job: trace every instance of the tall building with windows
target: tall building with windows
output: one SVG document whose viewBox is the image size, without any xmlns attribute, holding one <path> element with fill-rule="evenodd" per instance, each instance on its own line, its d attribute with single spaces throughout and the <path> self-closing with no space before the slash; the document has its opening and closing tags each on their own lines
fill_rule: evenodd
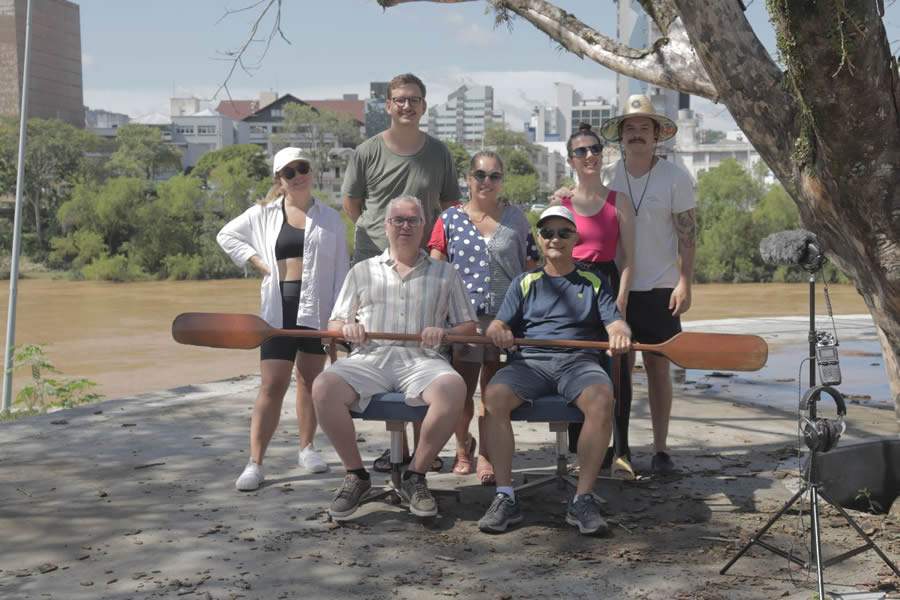
<svg viewBox="0 0 900 600">
<path fill-rule="evenodd" d="M 85 116 L 83 100 L 80 28 L 80 11 L 78 5 L 67 0 L 32 0 L 32 38 L 29 82 L 28 117 L 58 118 L 78 127 L 85 127 Z M 26 18 L 26 0 L 0 0 L 0 114 L 18 116 L 20 107 L 24 61 Z"/>
<path fill-rule="evenodd" d="M 588 123 L 596 128 L 606 119 L 615 115 L 615 108 L 603 98 L 585 99 L 571 84 L 558 82 L 554 84 L 556 89 L 556 106 L 535 106 L 530 121 L 525 127 L 531 141 L 539 143 L 546 142 L 565 142 L 581 123 Z"/>
<path fill-rule="evenodd" d="M 389 128 L 390 124 L 390 118 L 386 111 L 386 105 L 388 89 L 388 82 L 370 82 L 370 97 L 365 101 L 364 112 L 365 134 L 366 138 L 371 137 Z"/>
<path fill-rule="evenodd" d="M 447 102 L 427 109 L 427 124 L 419 125 L 432 136 L 445 141 L 452 141 L 471 147 L 478 146 L 483 143 L 486 126 L 493 121 L 503 122 L 503 113 L 494 110 L 494 94 L 492 86 L 474 85 L 463 85 L 449 94 Z"/>
</svg>

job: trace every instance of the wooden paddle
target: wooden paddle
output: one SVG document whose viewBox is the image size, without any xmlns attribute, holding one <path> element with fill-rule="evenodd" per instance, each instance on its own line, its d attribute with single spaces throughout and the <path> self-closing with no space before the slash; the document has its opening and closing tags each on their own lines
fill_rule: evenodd
<svg viewBox="0 0 900 600">
<path fill-rule="evenodd" d="M 716 333 L 683 332 L 660 344 L 633 344 L 633 349 L 661 354 L 682 368 L 693 369 L 739 371 L 752 371 L 761 369 L 766 363 L 768 351 L 766 342 L 760 336 Z M 257 316 L 248 314 L 203 313 L 182 313 L 173 321 L 172 336 L 178 343 L 219 348 L 250 349 L 257 347 L 271 337 L 313 337 L 342 339 L 341 332 L 329 331 L 275 329 Z M 515 338 L 515 345 L 567 348 L 608 349 L 609 343 L 595 341 L 527 339 Z M 378 340 L 419 341 L 419 335 L 409 334 L 366 332 L 369 338 Z M 466 343 L 493 344 L 489 337 L 450 335 L 445 338 L 448 343 Z"/>
</svg>

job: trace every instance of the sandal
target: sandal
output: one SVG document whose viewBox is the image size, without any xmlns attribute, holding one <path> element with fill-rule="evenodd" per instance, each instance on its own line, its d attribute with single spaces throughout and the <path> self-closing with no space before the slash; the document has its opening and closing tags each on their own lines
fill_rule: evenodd
<svg viewBox="0 0 900 600">
<path fill-rule="evenodd" d="M 390 449 L 386 449 L 380 456 L 373 461 L 373 470 L 377 472 L 386 473 L 391 472 Z M 411 461 L 411 456 L 405 456 L 401 462 L 401 466 L 408 465 Z"/>
<path fill-rule="evenodd" d="M 490 486 L 496 484 L 496 479 L 493 468 L 489 461 L 483 456 L 478 456 L 476 474 L 482 486 Z"/>
<path fill-rule="evenodd" d="M 621 456 L 615 458 L 611 467 L 611 478 L 627 481 L 634 481 L 636 478 L 633 468 L 626 456 Z"/>
<path fill-rule="evenodd" d="M 475 472 L 474 455 L 477 445 L 476 439 L 470 434 L 462 455 L 458 449 L 452 469 L 452 473 L 460 475 L 467 475 Z"/>
</svg>

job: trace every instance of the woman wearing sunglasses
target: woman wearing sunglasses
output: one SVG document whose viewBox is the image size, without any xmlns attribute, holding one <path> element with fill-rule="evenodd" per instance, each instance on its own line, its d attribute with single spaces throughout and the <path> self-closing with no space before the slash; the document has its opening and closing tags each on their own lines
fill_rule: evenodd
<svg viewBox="0 0 900 600">
<path fill-rule="evenodd" d="M 272 327 L 291 329 L 324 329 L 349 267 L 349 259 L 344 225 L 338 212 L 312 197 L 313 176 L 310 159 L 298 147 L 279 150 L 273 160 L 273 184 L 266 197 L 224 226 L 217 236 L 218 244 L 239 267 L 249 264 L 262 275 L 261 296 L 261 317 Z M 290 384 L 292 371 L 296 367 L 297 381 L 296 407 L 300 440 L 299 465 L 309 472 L 317 473 L 327 471 L 328 467 L 312 444 L 317 425 L 310 389 L 314 379 L 323 369 L 326 357 L 320 338 L 276 338 L 263 342 L 260 359 L 261 386 L 252 412 L 249 462 L 235 483 L 240 491 L 256 490 L 264 480 L 262 464 L 266 449 L 278 425 L 283 400 Z"/>
<path fill-rule="evenodd" d="M 581 124 L 567 141 L 568 161 L 577 176 L 578 184 L 573 190 L 557 195 L 556 200 L 571 211 L 576 220 L 579 240 L 573 251 L 573 256 L 581 268 L 604 275 L 611 284 L 619 312 L 627 318 L 627 303 L 633 272 L 635 233 L 635 216 L 632 202 L 624 195 L 610 190 L 602 183 L 602 157 L 603 145 L 599 136 L 588 124 Z M 614 435 L 614 456 L 608 454 L 605 464 L 611 463 L 613 476 L 625 479 L 634 479 L 634 472 L 631 465 L 627 434 L 631 403 L 630 382 L 621 366 L 622 360 L 616 356 L 612 366 L 616 388 L 616 405 Z M 570 428 L 570 445 L 576 444 L 580 427 L 574 423 Z"/>
<path fill-rule="evenodd" d="M 451 207 L 442 213 L 435 224 L 428 246 L 433 258 L 449 261 L 462 277 L 471 302 L 479 317 L 479 332 L 483 332 L 493 319 L 512 279 L 535 264 L 539 257 L 526 217 L 520 209 L 500 198 L 505 167 L 499 156 L 492 151 L 480 151 L 472 157 L 467 178 L 470 199 L 465 205 Z M 493 345 L 455 345 L 453 349 L 453 365 L 467 383 L 467 398 L 463 415 L 456 429 L 457 450 L 453 473 L 468 474 L 476 471 L 475 458 L 476 447 L 481 450 L 477 460 L 477 473 L 482 485 L 494 484 L 494 472 L 485 452 L 484 441 L 480 434 L 482 418 L 479 418 L 479 443 L 469 434 L 469 426 L 474 414 L 473 396 L 480 377 L 482 392 L 499 367 L 499 350 Z"/>
</svg>

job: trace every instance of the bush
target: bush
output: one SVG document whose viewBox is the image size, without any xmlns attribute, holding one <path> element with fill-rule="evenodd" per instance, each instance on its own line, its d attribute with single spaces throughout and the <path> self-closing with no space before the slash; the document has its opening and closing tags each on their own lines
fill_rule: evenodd
<svg viewBox="0 0 900 600">
<path fill-rule="evenodd" d="M 201 256 L 195 255 L 175 254 L 177 255 L 166 256 L 163 260 L 164 266 L 164 270 L 167 275 L 168 279 L 175 280 L 200 279 L 203 274 L 203 260 Z"/>
<path fill-rule="evenodd" d="M 82 271 L 85 278 L 91 280 L 102 280 L 120 282 L 136 281 L 148 279 L 148 275 L 142 271 L 138 265 L 130 262 L 125 255 L 117 255 L 115 256 L 104 256 L 96 259 L 90 264 L 84 267 Z"/>
<path fill-rule="evenodd" d="M 16 349 L 14 356 L 14 370 L 25 368 L 30 370 L 31 382 L 19 391 L 14 402 L 23 406 L 28 413 L 44 412 L 51 407 L 69 408 L 81 404 L 97 400 L 103 397 L 92 390 L 97 384 L 85 378 L 71 379 L 49 379 L 46 374 L 60 374 L 48 359 L 42 346 L 30 344 Z"/>
</svg>

